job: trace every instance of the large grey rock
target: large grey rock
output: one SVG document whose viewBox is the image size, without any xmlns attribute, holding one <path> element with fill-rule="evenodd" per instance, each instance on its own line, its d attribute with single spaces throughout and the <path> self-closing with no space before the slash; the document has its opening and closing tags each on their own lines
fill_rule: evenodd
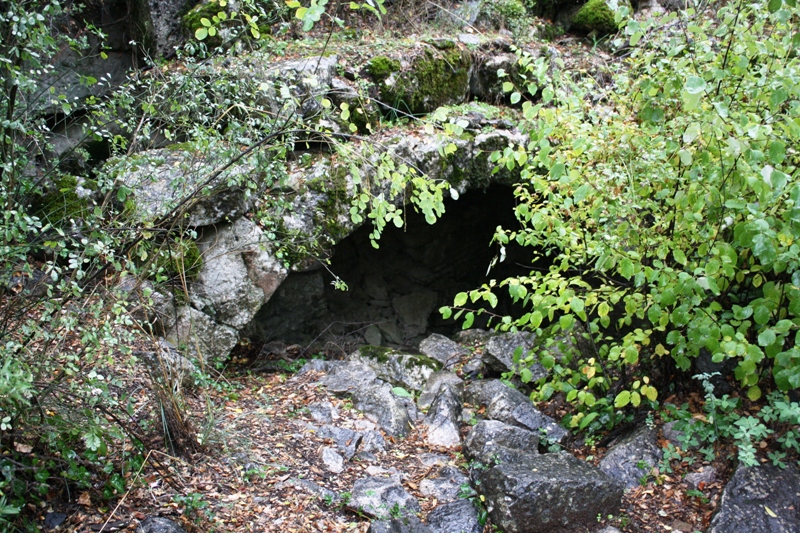
<svg viewBox="0 0 800 533">
<path fill-rule="evenodd" d="M 351 394 L 357 391 L 373 385 L 377 378 L 376 374 L 373 369 L 361 362 L 352 361 L 348 361 L 342 364 L 334 366 L 329 373 L 321 378 L 320 383 L 326 387 L 331 392 L 335 394 Z"/>
<path fill-rule="evenodd" d="M 398 482 L 390 479 L 375 477 L 368 477 L 356 481 L 351 492 L 351 497 L 347 505 L 351 509 L 371 517 L 387 521 L 391 516 L 408 516 L 421 510 L 420 506 L 416 499 L 409 495 Z"/>
<path fill-rule="evenodd" d="M 484 465 L 492 465 L 497 462 L 506 463 L 515 461 L 528 455 L 538 455 L 539 436 L 531 431 L 497 421 L 491 420 L 483 420 L 474 426 L 465 440 L 464 447 L 464 453 L 468 458 L 478 461 Z"/>
<path fill-rule="evenodd" d="M 371 523 L 367 533 L 431 533 L 431 529 L 414 516 L 405 516 L 407 517 L 397 518 L 390 520 L 378 520 Z"/>
<path fill-rule="evenodd" d="M 530 380 L 534 381 L 546 376 L 547 372 L 541 364 L 537 362 L 529 365 L 524 365 L 518 362 L 526 357 L 536 346 L 536 334 L 524 332 L 506 332 L 492 337 L 487 344 L 483 357 L 483 361 L 486 366 L 498 373 L 505 373 L 511 371 L 518 373 L 523 368 L 528 368 L 534 377 Z M 518 361 L 515 362 L 515 355 Z"/>
<path fill-rule="evenodd" d="M 482 533 L 484 528 L 480 523 L 477 510 L 473 504 L 468 500 L 463 499 L 439 505 L 428 514 L 426 521 L 432 533 Z"/>
<path fill-rule="evenodd" d="M 663 456 L 663 452 L 656 442 L 657 430 L 643 427 L 634 431 L 620 440 L 610 448 L 599 464 L 600 469 L 612 477 L 621 481 L 629 488 L 633 488 L 639 485 L 639 480 L 644 476 L 648 475 L 652 469 L 656 466 Z"/>
<path fill-rule="evenodd" d="M 445 336 L 440 334 L 434 333 L 421 342 L 419 348 L 421 353 L 442 363 L 444 368 L 450 368 L 456 364 L 461 357 L 465 356 L 469 353 L 464 347 Z"/>
<path fill-rule="evenodd" d="M 447 386 L 441 388 L 426 417 L 424 423 L 427 429 L 426 441 L 429 445 L 447 447 L 455 447 L 460 445 L 459 422 L 461 417 L 462 405 L 460 396 L 454 388 Z"/>
<path fill-rule="evenodd" d="M 785 470 L 773 465 L 763 465 L 752 467 L 739 466 L 731 479 L 725 487 L 717 513 L 712 520 L 709 533 L 787 533 L 800 531 L 800 469 L 792 462 Z"/>
<path fill-rule="evenodd" d="M 137 533 L 186 533 L 186 531 L 180 526 L 171 520 L 160 517 L 148 517 L 138 526 Z"/>
<path fill-rule="evenodd" d="M 406 436 L 412 427 L 411 417 L 403 401 L 392 392 L 391 385 L 378 381 L 354 391 L 353 402 L 356 408 L 362 410 L 367 418 L 378 424 L 383 431 L 392 436 Z"/>
<path fill-rule="evenodd" d="M 442 388 L 452 388 L 460 397 L 463 393 L 464 384 L 462 379 L 458 377 L 455 373 L 447 371 L 438 371 L 430 375 L 417 401 L 417 406 L 421 409 L 428 409 L 436 398 Z"/>
<path fill-rule="evenodd" d="M 568 434 L 566 430 L 562 428 L 551 418 L 541 413 L 524 394 L 507 386 L 499 380 L 482 380 L 471 383 L 465 390 L 464 397 L 465 402 L 487 408 L 484 414 L 487 418 L 528 429 L 537 433 L 541 432 L 548 440 L 559 443 L 564 441 Z"/>
<path fill-rule="evenodd" d="M 596 528 L 598 514 L 616 514 L 620 508 L 623 491 L 623 485 L 603 472 L 566 452 L 531 456 L 527 460 L 515 463 L 505 463 L 491 468 L 479 475 L 480 489 L 485 497 L 492 523 L 507 533 L 530 533 L 563 532 Z"/>
<path fill-rule="evenodd" d="M 127 159 L 111 161 L 106 167 L 130 190 L 135 203 L 134 215 L 143 221 L 151 221 L 172 213 L 185 212 L 186 216 L 181 222 L 193 227 L 209 226 L 228 220 L 233 220 L 245 214 L 253 205 L 254 199 L 246 190 L 235 183 L 246 179 L 248 174 L 256 172 L 244 163 L 233 165 L 215 178 L 210 179 L 218 164 L 225 163 L 213 157 L 202 157 L 191 151 L 171 148 L 165 148 L 140 153 Z"/>
<path fill-rule="evenodd" d="M 330 402 L 315 402 L 308 405 L 307 407 L 312 418 L 317 422 L 329 424 L 335 419 L 339 419 L 339 410 Z"/>
<path fill-rule="evenodd" d="M 432 497 L 441 502 L 449 502 L 457 500 L 462 486 L 469 483 L 468 477 L 457 468 L 447 465 L 440 468 L 433 477 L 427 478 L 422 480 L 419 485 L 420 492 L 425 496 Z"/>
<path fill-rule="evenodd" d="M 193 304 L 220 323 L 240 330 L 251 321 L 261 307 L 273 294 L 287 274 L 281 263 L 270 254 L 267 239 L 260 228 L 246 218 L 239 218 L 235 222 L 207 230 L 198 242 L 204 260 L 195 282 L 191 284 L 190 294 Z"/>
<path fill-rule="evenodd" d="M 419 391 L 424 387 L 431 375 L 442 366 L 439 362 L 426 356 L 396 352 L 370 346 L 366 346 L 359 349 L 348 356 L 349 360 L 363 363 L 373 369 L 378 377 L 394 385 L 402 387 L 408 390 Z"/>
<path fill-rule="evenodd" d="M 165 335 L 166 340 L 190 356 L 200 358 L 204 360 L 227 357 L 238 341 L 238 332 L 233 328 L 219 324 L 202 312 L 189 306 L 180 306 L 176 312 L 176 323 Z"/>
</svg>

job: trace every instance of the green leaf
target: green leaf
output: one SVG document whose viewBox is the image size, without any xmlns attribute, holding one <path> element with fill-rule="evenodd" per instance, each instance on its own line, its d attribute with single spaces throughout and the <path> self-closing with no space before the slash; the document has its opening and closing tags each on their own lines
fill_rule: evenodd
<svg viewBox="0 0 800 533">
<path fill-rule="evenodd" d="M 468 294 L 465 292 L 460 292 L 455 296 L 454 301 L 454 306 L 456 307 L 460 307 L 466 304 L 468 298 Z"/>
<path fill-rule="evenodd" d="M 691 95 L 696 95 L 704 93 L 706 89 L 706 83 L 704 79 L 700 77 L 696 76 L 689 76 L 684 86 L 686 92 Z"/>
<path fill-rule="evenodd" d="M 760 399 L 762 394 L 761 389 L 757 386 L 753 386 L 748 389 L 747 394 L 748 398 L 752 401 L 754 402 Z"/>
<path fill-rule="evenodd" d="M 442 306 L 444 307 L 440 307 L 439 311 L 443 319 L 447 320 L 448 319 L 452 316 L 452 310 L 451 308 L 447 306 Z"/>
<path fill-rule="evenodd" d="M 769 0 L 768 4 L 768 8 L 770 13 L 774 13 L 776 12 L 781 8 L 782 4 L 782 0 Z"/>
<path fill-rule="evenodd" d="M 631 395 L 630 391 L 624 390 L 617 394 L 614 403 L 614 407 L 618 409 L 627 406 L 630 402 Z"/>
<path fill-rule="evenodd" d="M 502 84 L 502 88 L 503 92 L 510 92 L 514 90 L 514 86 L 513 83 L 509 82 L 505 82 Z"/>
<path fill-rule="evenodd" d="M 510 103 L 513 105 L 517 104 L 521 99 L 521 94 L 516 91 L 511 94 L 510 101 Z"/>
<path fill-rule="evenodd" d="M 699 123 L 693 123 L 688 126 L 684 132 L 683 137 L 683 143 L 689 144 L 699 137 L 701 133 L 701 128 Z"/>
<path fill-rule="evenodd" d="M 580 430 L 581 429 L 585 429 L 593 420 L 595 420 L 599 415 L 600 414 L 594 411 L 587 414 L 587 415 L 583 417 L 579 425 Z"/>
<path fill-rule="evenodd" d="M 195 37 L 196 39 L 201 41 L 205 39 L 208 35 L 208 32 L 206 28 L 202 27 L 196 29 L 195 33 Z"/>
<path fill-rule="evenodd" d="M 468 329 L 473 325 L 475 316 L 473 312 L 470 312 L 466 313 L 464 321 L 462 325 L 462 330 L 464 330 Z"/>
<path fill-rule="evenodd" d="M 412 394 L 405 389 L 401 387 L 395 387 L 391 389 L 394 394 L 399 397 L 407 398 L 411 398 Z"/>
<path fill-rule="evenodd" d="M 683 251 L 679 249 L 675 249 L 677 250 L 673 250 L 673 256 L 676 262 L 682 265 L 686 265 L 687 261 L 687 259 Z"/>
<path fill-rule="evenodd" d="M 609 304 L 607 302 L 603 301 L 598 305 L 597 310 L 598 315 L 601 317 L 607 316 L 610 310 Z"/>
<path fill-rule="evenodd" d="M 632 261 L 626 257 L 623 257 L 619 263 L 619 272 L 625 279 L 629 279 L 633 276 L 634 272 L 634 266 Z"/>
<path fill-rule="evenodd" d="M 766 329 L 758 335 L 758 344 L 763 347 L 769 346 L 773 344 L 776 339 L 776 335 L 773 329 Z"/>
</svg>

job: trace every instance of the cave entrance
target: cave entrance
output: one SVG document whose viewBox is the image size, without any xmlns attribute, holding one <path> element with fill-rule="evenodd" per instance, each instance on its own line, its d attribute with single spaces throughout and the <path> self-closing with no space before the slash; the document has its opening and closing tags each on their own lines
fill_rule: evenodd
<svg viewBox="0 0 800 533">
<path fill-rule="evenodd" d="M 438 310 L 441 306 L 451 304 L 456 293 L 476 288 L 490 279 L 503 279 L 509 275 L 527 273 L 531 269 L 520 262 L 522 249 L 506 249 L 506 260 L 490 271 L 489 266 L 499 252 L 499 246 L 490 242 L 498 224 L 508 228 L 518 227 L 513 212 L 515 201 L 512 189 L 508 186 L 494 185 L 484 190 L 467 191 L 456 201 L 447 199 L 445 213 L 435 225 L 426 224 L 423 216 L 409 209 L 405 228 L 386 227 L 376 250 L 369 241 L 370 226 L 365 224 L 335 246 L 329 267 L 290 274 L 253 320 L 246 334 L 255 343 L 278 341 L 313 349 L 332 344 L 346 350 L 363 343 L 393 347 L 414 348 L 428 335 L 435 332 L 451 336 L 461 327 L 454 320 L 443 320 Z M 334 289 L 332 271 L 348 285 L 348 291 Z M 500 302 L 502 312 L 508 313 L 510 302 Z"/>
</svg>

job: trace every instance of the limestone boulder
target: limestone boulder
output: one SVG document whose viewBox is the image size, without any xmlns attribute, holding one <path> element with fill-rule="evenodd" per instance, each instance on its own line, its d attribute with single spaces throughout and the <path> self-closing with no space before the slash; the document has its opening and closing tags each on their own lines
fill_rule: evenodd
<svg viewBox="0 0 800 533">
<path fill-rule="evenodd" d="M 394 394 L 391 386 L 378 380 L 371 384 L 354 391 L 352 395 L 354 406 L 364 412 L 366 417 L 377 424 L 387 434 L 393 436 L 406 436 L 412 427 L 412 418 L 401 398 Z"/>
<path fill-rule="evenodd" d="M 464 397 L 466 402 L 477 406 L 485 407 L 485 416 L 490 419 L 499 421 L 527 429 L 543 436 L 549 440 L 558 443 L 563 442 L 568 435 L 567 431 L 558 425 L 556 421 L 540 412 L 524 394 L 506 385 L 499 380 L 482 380 L 471 383 L 465 390 Z"/>
<path fill-rule="evenodd" d="M 523 332 L 507 332 L 491 337 L 486 345 L 483 357 L 484 364 L 490 369 L 497 373 L 501 374 L 513 371 L 518 374 L 522 368 L 527 368 L 531 373 L 531 382 L 546 376 L 547 372 L 541 364 L 537 362 L 530 364 L 522 364 L 520 361 L 526 358 L 537 346 L 537 339 L 535 333 Z"/>
<path fill-rule="evenodd" d="M 616 514 L 619 510 L 623 493 L 623 485 L 600 470 L 566 452 L 531 456 L 524 461 L 500 464 L 489 469 L 479 475 L 480 486 L 493 524 L 507 533 L 542 533 L 590 530 L 597 525 L 597 514 Z"/>
<path fill-rule="evenodd" d="M 377 376 L 374 370 L 362 362 L 348 361 L 342 364 L 336 365 L 332 368 L 328 369 L 319 369 L 328 373 L 321 378 L 320 383 L 333 393 L 338 394 L 350 395 L 358 391 L 374 385 Z"/>
<path fill-rule="evenodd" d="M 492 465 L 498 462 L 507 463 L 522 459 L 529 455 L 538 455 L 539 436 L 531 431 L 506 424 L 498 421 L 488 420 L 482 420 L 475 425 L 465 439 L 464 452 L 467 457 L 486 465 Z"/>
<path fill-rule="evenodd" d="M 639 481 L 643 476 L 647 476 L 663 457 L 663 453 L 657 442 L 657 430 L 645 426 L 637 429 L 621 439 L 610 448 L 599 464 L 600 469 L 612 477 L 624 483 L 627 488 L 633 488 L 639 485 Z"/>
<path fill-rule="evenodd" d="M 394 518 L 390 520 L 378 520 L 371 523 L 367 533 L 431 533 L 431 529 L 417 518 L 412 515 L 400 518 Z"/>
<path fill-rule="evenodd" d="M 366 346 L 357 350 L 348 356 L 349 360 L 361 363 L 371 368 L 379 378 L 394 385 L 402 387 L 410 391 L 421 391 L 433 373 L 441 368 L 441 363 L 425 356 L 394 351 L 372 346 Z"/>
<path fill-rule="evenodd" d="M 190 150 L 177 146 L 143 152 L 124 160 L 113 160 L 107 166 L 108 170 L 117 175 L 120 182 L 130 191 L 129 214 L 142 221 L 152 221 L 171 214 L 184 214 L 180 221 L 191 227 L 209 226 L 236 219 L 252 208 L 254 199 L 240 183 L 244 182 L 252 171 L 254 180 L 257 172 L 244 163 L 230 167 L 214 178 L 215 167 L 219 162 L 213 156 L 202 157 Z"/>
<path fill-rule="evenodd" d="M 185 529 L 173 521 L 162 517 L 148 517 L 140 523 L 136 531 L 138 533 L 186 533 Z"/>
<path fill-rule="evenodd" d="M 431 405 L 438 395 L 440 390 L 444 388 L 451 388 L 455 390 L 456 394 L 460 397 L 463 393 L 464 385 L 463 380 L 454 373 L 447 371 L 437 371 L 430 375 L 417 401 L 417 406 L 421 409 L 429 409 Z"/>
<path fill-rule="evenodd" d="M 435 333 L 422 340 L 419 347 L 421 353 L 440 362 L 444 368 L 450 368 L 458 362 L 463 357 L 468 355 L 468 351 L 463 346 L 443 335 Z"/>
<path fill-rule="evenodd" d="M 411 516 L 421 510 L 418 501 L 405 491 L 399 482 L 391 479 L 372 476 L 356 481 L 351 491 L 351 497 L 347 505 L 348 509 L 382 520 L 387 520 L 391 517 L 404 516 Z"/>
<path fill-rule="evenodd" d="M 763 533 L 781 533 L 800 530 L 800 470 L 793 462 L 784 469 L 768 464 L 751 467 L 739 466 L 725 488 L 716 514 L 712 520 L 709 533 L 741 533 L 757 531 Z"/>
<path fill-rule="evenodd" d="M 434 446 L 451 447 L 459 446 L 461 442 L 459 433 L 462 404 L 460 396 L 455 388 L 445 386 L 440 389 L 438 394 L 433 402 L 425 419 L 424 424 L 427 429 L 426 438 L 427 443 Z"/>
<path fill-rule="evenodd" d="M 461 499 L 439 505 L 428 514 L 426 521 L 432 533 L 482 533 L 484 529 L 480 522 L 477 510 L 471 501 L 465 499 Z"/>
<path fill-rule="evenodd" d="M 422 480 L 419 485 L 420 491 L 423 495 L 435 498 L 438 502 L 449 502 L 457 500 L 461 491 L 462 486 L 469 483 L 467 476 L 458 469 L 452 466 L 443 466 L 436 471 L 435 474 Z"/>
<path fill-rule="evenodd" d="M 202 312 L 190 306 L 181 306 L 176 311 L 176 318 L 175 325 L 164 336 L 167 341 L 189 356 L 205 360 L 227 357 L 238 341 L 238 332 L 234 328 L 218 323 Z"/>
<path fill-rule="evenodd" d="M 212 317 L 218 322 L 240 330 L 251 321 L 261 307 L 272 295 L 286 276 L 287 272 L 278 260 L 269 253 L 269 244 L 261 229 L 246 218 L 240 218 L 230 224 L 224 224 L 207 230 L 197 243 L 203 258 L 202 266 L 190 289 L 190 297 L 195 307 Z"/>
</svg>

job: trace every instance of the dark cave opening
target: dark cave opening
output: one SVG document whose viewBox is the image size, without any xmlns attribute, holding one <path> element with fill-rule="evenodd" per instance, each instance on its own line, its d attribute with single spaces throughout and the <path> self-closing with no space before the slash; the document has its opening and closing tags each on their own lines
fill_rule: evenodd
<svg viewBox="0 0 800 533">
<path fill-rule="evenodd" d="M 433 225 L 426 224 L 423 216 L 409 208 L 405 228 L 386 227 L 376 250 L 369 241 L 370 225 L 364 225 L 334 247 L 330 265 L 290 274 L 270 300 L 259 312 L 244 333 L 256 345 L 274 341 L 300 345 L 308 349 L 332 344 L 345 349 L 363 343 L 394 347 L 415 348 L 423 338 L 434 332 L 450 336 L 460 329 L 460 322 L 442 319 L 439 308 L 451 304 L 456 293 L 477 288 L 491 279 L 501 280 L 509 276 L 529 273 L 532 254 L 514 244 L 506 246 L 506 259 L 490 270 L 489 266 L 499 253 L 499 245 L 490 243 L 497 227 L 518 228 L 514 213 L 515 200 L 511 186 L 494 185 L 486 189 L 467 191 L 457 200 L 447 199 L 445 214 Z M 499 313 L 514 313 L 512 302 L 499 291 Z M 348 291 L 337 290 L 333 285 L 334 277 L 331 273 L 338 275 L 348 286 Z M 478 319 L 476 326 L 486 324 Z"/>
</svg>

